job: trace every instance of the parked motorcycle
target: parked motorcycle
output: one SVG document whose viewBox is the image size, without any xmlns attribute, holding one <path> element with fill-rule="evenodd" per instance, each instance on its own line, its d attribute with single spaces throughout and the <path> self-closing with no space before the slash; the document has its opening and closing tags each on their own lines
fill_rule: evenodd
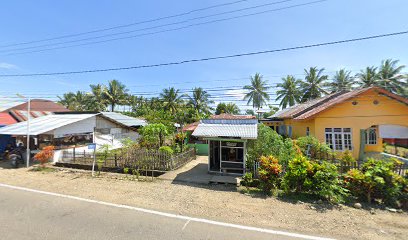
<svg viewBox="0 0 408 240">
<path fill-rule="evenodd" d="M 18 168 L 20 164 L 24 164 L 25 163 L 23 157 L 23 149 L 21 148 L 17 148 L 12 150 L 8 153 L 8 158 L 12 167 L 14 168 Z"/>
</svg>

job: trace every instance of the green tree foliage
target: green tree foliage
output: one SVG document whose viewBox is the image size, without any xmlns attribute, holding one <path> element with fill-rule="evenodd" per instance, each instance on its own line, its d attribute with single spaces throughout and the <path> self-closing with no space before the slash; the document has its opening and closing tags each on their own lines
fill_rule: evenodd
<svg viewBox="0 0 408 240">
<path fill-rule="evenodd" d="M 164 144 L 165 138 L 170 132 L 168 127 L 161 123 L 156 123 L 154 124 L 150 124 L 142 128 L 140 132 L 141 132 L 142 138 L 142 145 L 149 146 L 153 146 L 160 147 Z"/>
<path fill-rule="evenodd" d="M 310 67 L 309 70 L 305 69 L 305 76 L 306 74 L 304 81 L 302 81 L 301 85 L 301 89 L 303 93 L 303 95 L 301 101 L 304 102 L 321 97 L 323 95 L 328 93 L 325 89 L 327 86 L 328 75 L 324 75 L 323 72 L 324 72 L 324 68 L 319 69 L 316 67 Z"/>
<path fill-rule="evenodd" d="M 357 79 L 357 83 L 361 86 L 359 87 L 364 87 L 378 86 L 379 84 L 379 78 L 377 70 L 377 68 L 373 66 L 371 67 L 367 67 L 363 70 L 356 74 Z"/>
<path fill-rule="evenodd" d="M 113 80 L 109 81 L 108 86 L 104 88 L 103 95 L 103 97 L 110 106 L 110 109 L 112 112 L 115 111 L 115 106 L 120 105 L 126 104 L 127 99 L 128 95 L 128 90 L 125 85 L 120 82 L 117 80 Z"/>
<path fill-rule="evenodd" d="M 352 76 L 350 71 L 346 71 L 345 69 L 340 69 L 342 70 L 337 71 L 333 79 L 329 84 L 329 88 L 332 93 L 336 92 L 345 91 L 350 91 L 352 88 L 354 83 L 353 76 Z"/>
<path fill-rule="evenodd" d="M 289 75 L 284 78 L 282 78 L 282 83 L 277 83 L 277 88 L 279 88 L 280 89 L 276 92 L 277 96 L 276 101 L 280 100 L 279 106 L 283 108 L 281 109 L 284 109 L 289 106 L 289 107 L 293 106 L 301 101 L 301 93 L 299 87 L 301 83 L 301 80 L 297 79 L 293 76 Z"/>
<path fill-rule="evenodd" d="M 263 76 L 258 73 L 257 73 L 252 77 L 251 78 L 251 84 L 243 87 L 244 90 L 248 91 L 244 98 L 244 100 L 248 100 L 247 105 L 248 103 L 248 105 L 252 103 L 253 108 L 258 108 L 256 109 L 262 108 L 262 106 L 266 104 L 266 101 L 270 99 L 269 94 L 266 92 L 270 87 L 267 86 L 267 81 L 263 81 Z"/>
<path fill-rule="evenodd" d="M 407 80 L 406 75 L 402 74 L 402 72 L 405 67 L 405 65 L 398 65 L 399 61 L 398 60 L 386 59 L 388 60 L 383 60 L 379 69 L 379 73 L 378 74 L 380 83 L 378 84 L 382 87 L 392 92 L 399 94 L 404 95 L 405 91 L 405 87 L 407 87 Z"/>
<path fill-rule="evenodd" d="M 269 156 L 267 157 L 263 156 L 260 158 L 259 177 L 261 181 L 261 187 L 264 191 L 264 192 L 268 193 L 273 189 L 277 189 L 280 185 L 281 176 L 282 170 L 282 165 L 279 164 L 279 159 L 273 156 Z"/>
<path fill-rule="evenodd" d="M 199 114 L 209 114 L 211 109 L 210 104 L 214 103 L 214 101 L 210 100 L 209 101 L 210 95 L 207 91 L 204 91 L 201 87 L 199 88 L 194 88 L 193 91 L 192 96 L 189 96 L 189 100 L 188 104 Z"/>
<path fill-rule="evenodd" d="M 234 103 L 219 103 L 216 108 L 215 114 L 219 115 L 220 114 L 224 113 L 227 114 L 231 114 L 235 115 L 240 114 L 240 110 L 238 106 Z"/>
<path fill-rule="evenodd" d="M 175 114 L 183 102 L 182 98 L 185 96 L 182 94 L 180 94 L 180 90 L 173 87 L 170 88 L 166 89 L 163 89 L 163 91 L 160 95 L 160 96 L 164 103 L 164 109 L 169 111 L 173 114 Z"/>
</svg>

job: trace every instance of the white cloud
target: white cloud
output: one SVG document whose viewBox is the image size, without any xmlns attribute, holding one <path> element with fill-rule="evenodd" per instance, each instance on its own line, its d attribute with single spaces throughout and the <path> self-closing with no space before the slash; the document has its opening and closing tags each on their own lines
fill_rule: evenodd
<svg viewBox="0 0 408 240">
<path fill-rule="evenodd" d="M 0 63 L 0 69 L 16 69 L 19 68 L 15 65 L 9 63 L 1 62 Z"/>
</svg>

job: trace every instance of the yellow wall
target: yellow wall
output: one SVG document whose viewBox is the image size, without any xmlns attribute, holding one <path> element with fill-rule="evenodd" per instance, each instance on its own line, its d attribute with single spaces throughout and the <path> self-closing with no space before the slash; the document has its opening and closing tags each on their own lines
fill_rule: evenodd
<svg viewBox="0 0 408 240">
<path fill-rule="evenodd" d="M 320 141 L 325 142 L 325 128 L 352 128 L 352 134 L 353 156 L 357 158 L 359 156 L 360 140 L 360 129 L 366 129 L 372 126 L 377 126 L 383 124 L 391 124 L 395 125 L 408 126 L 408 106 L 402 103 L 382 95 L 380 95 L 373 90 L 364 93 L 357 97 L 342 103 L 336 105 L 320 113 L 310 120 L 306 121 L 285 120 L 285 125 L 292 125 L 293 129 L 293 137 L 306 136 L 306 126 L 311 127 L 311 134 L 317 137 Z M 365 151 L 367 152 L 371 151 L 382 152 L 382 139 L 378 138 L 376 145 L 365 145 Z M 373 103 L 374 100 L 378 101 L 377 105 Z M 357 102 L 357 104 L 353 106 L 353 101 Z M 379 133 L 377 132 L 377 138 Z"/>
</svg>

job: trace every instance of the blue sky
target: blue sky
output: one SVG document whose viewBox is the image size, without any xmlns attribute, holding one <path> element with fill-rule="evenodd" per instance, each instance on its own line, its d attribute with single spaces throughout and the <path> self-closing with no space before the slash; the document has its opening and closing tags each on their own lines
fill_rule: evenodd
<svg viewBox="0 0 408 240">
<path fill-rule="evenodd" d="M 273 49 L 401 31 L 408 30 L 407 12 L 408 0 L 330 0 L 324 2 L 227 21 L 198 26 L 176 31 L 97 44 L 32 53 L 8 55 L 19 51 L 4 51 L 25 47 L 55 43 L 116 32 L 112 31 L 78 37 L 27 45 L 0 48 L 0 74 L 16 74 L 94 69 L 150 64 L 263 50 Z M 66 91 L 88 90 L 89 84 L 106 83 L 112 79 L 118 79 L 127 85 L 131 92 L 156 93 L 165 87 L 172 86 L 182 89 L 190 89 L 196 86 L 207 88 L 229 87 L 233 88 L 247 84 L 250 76 L 257 72 L 263 74 L 270 84 L 279 82 L 280 78 L 288 74 L 297 74 L 302 79 L 303 69 L 312 66 L 324 67 L 329 75 L 342 67 L 356 72 L 366 66 L 379 65 L 382 59 L 390 58 L 399 59 L 402 64 L 408 64 L 408 35 L 393 37 L 340 45 L 245 57 L 156 68 L 86 74 L 45 77 L 32 77 L 0 78 L 3 87 L 0 91 L 1 96 L 13 96 L 17 93 L 38 97 L 53 97 Z M 233 2 L 234 0 L 211 0 L 193 1 L 181 0 L 167 1 L 163 0 L 139 1 L 126 0 L 116 1 L 48 1 L 44 0 L 30 1 L 3 1 L 0 11 L 0 46 L 89 31 L 181 13 L 222 3 Z M 240 3 L 193 13 L 186 16 L 120 29 L 115 31 L 126 31 L 180 21 L 187 19 L 274 2 L 278 0 L 249 0 Z M 294 0 L 283 3 L 211 18 L 189 22 L 194 23 L 274 9 L 309 2 L 313 0 Z M 212 93 L 220 97 L 222 91 Z"/>
</svg>

